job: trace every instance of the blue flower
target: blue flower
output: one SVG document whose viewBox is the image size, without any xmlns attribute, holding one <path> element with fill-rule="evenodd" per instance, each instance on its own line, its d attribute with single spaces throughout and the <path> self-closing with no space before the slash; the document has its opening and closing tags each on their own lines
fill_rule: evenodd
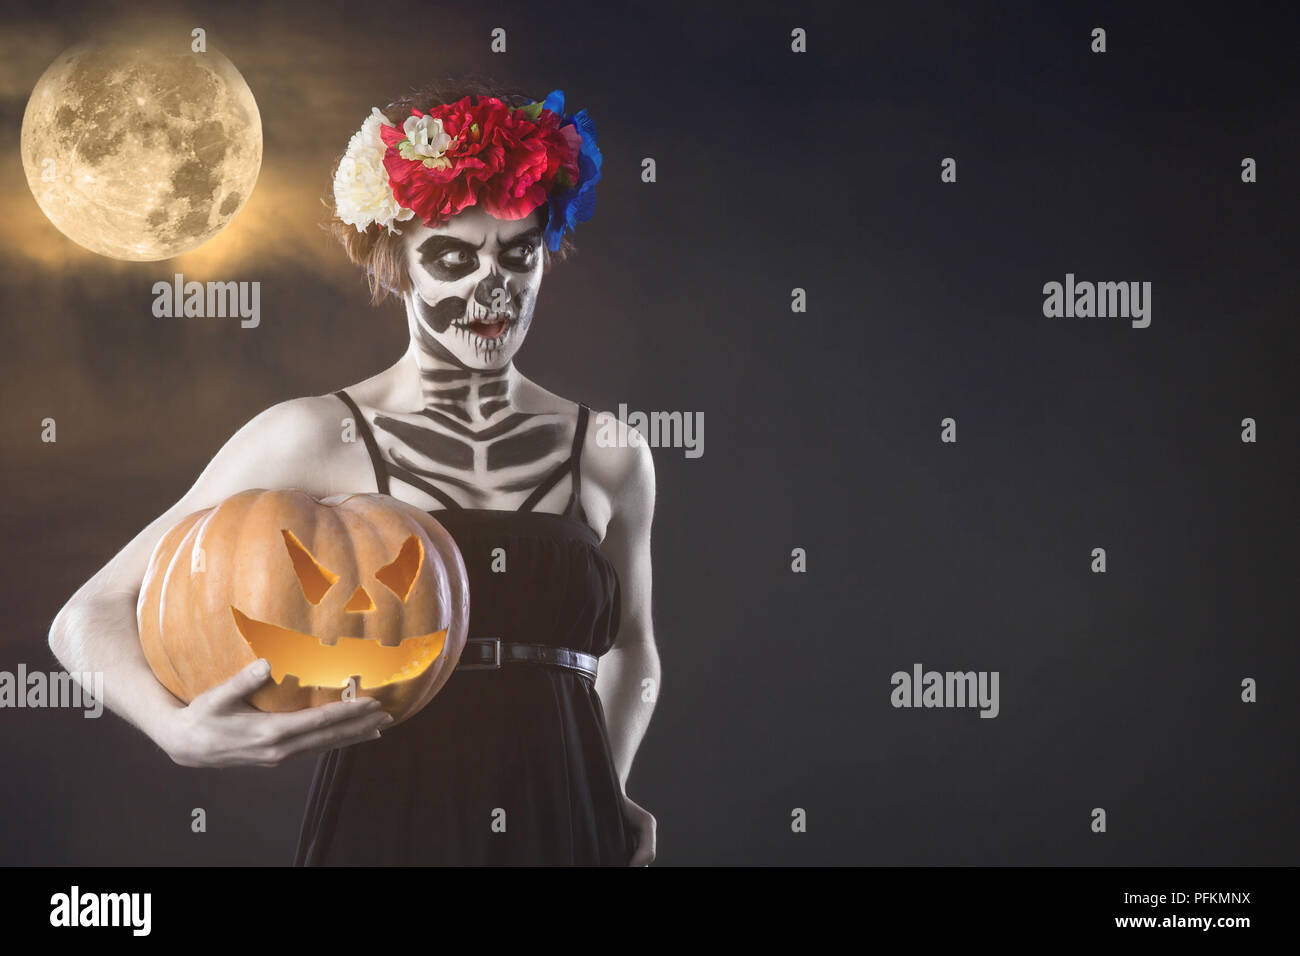
<svg viewBox="0 0 1300 956">
<path fill-rule="evenodd" d="M 572 232 L 577 223 L 590 219 L 594 212 L 595 202 L 595 187 L 601 177 L 602 155 L 598 147 L 595 126 L 585 109 L 571 115 L 564 114 L 564 92 L 556 89 L 548 95 L 542 106 L 562 117 L 561 128 L 572 124 L 580 135 L 581 145 L 578 160 L 578 179 L 573 185 L 555 191 L 548 199 L 548 221 L 543 234 L 551 252 L 558 249 L 566 229 Z"/>
</svg>

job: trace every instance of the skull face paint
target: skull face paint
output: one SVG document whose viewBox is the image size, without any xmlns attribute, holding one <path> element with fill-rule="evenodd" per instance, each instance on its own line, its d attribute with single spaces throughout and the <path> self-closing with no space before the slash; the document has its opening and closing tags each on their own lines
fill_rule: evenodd
<svg viewBox="0 0 1300 956">
<path fill-rule="evenodd" d="M 492 370 L 507 367 L 524 340 L 532 319 L 543 271 L 541 209 L 518 221 L 499 220 L 473 206 L 434 230 L 418 222 L 405 231 L 405 248 L 412 289 L 406 297 L 412 336 L 428 354 L 463 369 Z"/>
</svg>

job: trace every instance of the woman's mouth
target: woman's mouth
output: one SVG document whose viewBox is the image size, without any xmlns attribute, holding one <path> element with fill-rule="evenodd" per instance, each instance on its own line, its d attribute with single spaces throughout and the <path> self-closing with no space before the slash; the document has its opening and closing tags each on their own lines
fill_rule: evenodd
<svg viewBox="0 0 1300 956">
<path fill-rule="evenodd" d="M 474 350 L 476 357 L 481 360 L 490 359 L 504 349 L 505 341 L 511 334 L 515 321 L 514 317 L 508 313 L 485 313 L 481 318 L 467 317 L 453 323 L 453 328 L 466 337 Z"/>
<path fill-rule="evenodd" d="M 481 319 L 468 320 L 463 326 L 474 334 L 486 339 L 492 340 L 501 337 L 509 326 L 510 320 L 509 316 L 502 314 L 498 315 L 491 315 Z"/>
</svg>

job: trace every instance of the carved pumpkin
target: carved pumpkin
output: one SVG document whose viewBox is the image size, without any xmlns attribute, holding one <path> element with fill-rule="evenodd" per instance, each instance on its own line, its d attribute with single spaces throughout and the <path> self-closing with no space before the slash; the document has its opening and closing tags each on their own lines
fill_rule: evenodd
<svg viewBox="0 0 1300 956">
<path fill-rule="evenodd" d="M 248 699 L 263 711 L 291 711 L 340 699 L 346 689 L 377 698 L 398 723 L 427 704 L 450 676 L 464 648 L 469 618 L 469 595 L 465 564 L 451 535 L 430 515 L 386 495 L 362 494 L 319 500 L 303 492 L 255 490 L 234 495 L 215 507 L 187 516 L 161 539 L 152 556 L 138 602 L 139 631 L 145 656 L 160 682 L 186 703 L 261 657 L 270 661 L 273 681 Z"/>
</svg>

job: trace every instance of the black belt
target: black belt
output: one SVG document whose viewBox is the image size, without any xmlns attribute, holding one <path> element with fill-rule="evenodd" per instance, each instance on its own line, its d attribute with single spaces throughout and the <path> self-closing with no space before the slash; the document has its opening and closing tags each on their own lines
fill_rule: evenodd
<svg viewBox="0 0 1300 956">
<path fill-rule="evenodd" d="M 457 670 L 485 670 L 498 669 L 507 663 L 534 663 L 555 665 L 573 670 L 587 677 L 594 682 L 596 678 L 598 658 L 594 655 L 572 649 L 525 643 L 506 642 L 498 638 L 469 638 L 466 643 L 457 666 Z"/>
</svg>

